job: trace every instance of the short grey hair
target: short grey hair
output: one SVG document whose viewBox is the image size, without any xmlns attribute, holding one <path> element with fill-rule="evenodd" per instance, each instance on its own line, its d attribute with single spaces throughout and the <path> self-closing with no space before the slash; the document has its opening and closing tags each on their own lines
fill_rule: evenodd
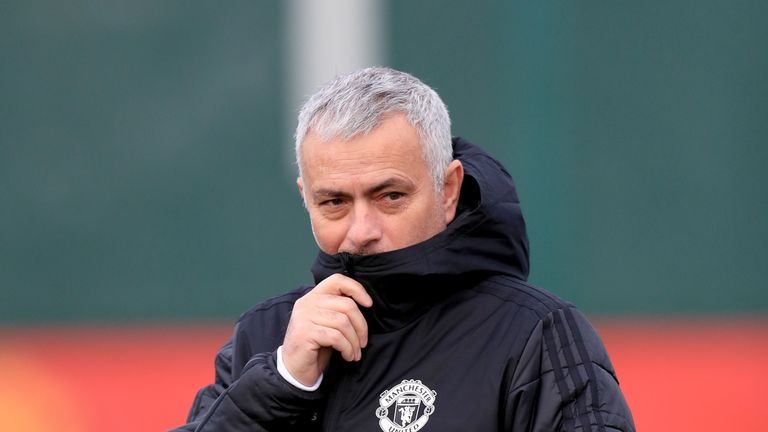
<svg viewBox="0 0 768 432">
<path fill-rule="evenodd" d="M 323 141 L 338 138 L 345 141 L 371 131 L 383 122 L 388 114 L 402 113 L 417 131 L 421 140 L 424 158 L 430 170 L 435 189 L 441 192 L 446 168 L 453 159 L 449 116 L 446 106 L 434 90 L 410 74 L 384 67 L 371 67 L 338 77 L 318 91 L 305 102 L 299 113 L 295 139 L 296 162 L 301 176 L 301 145 L 310 129 Z"/>
</svg>

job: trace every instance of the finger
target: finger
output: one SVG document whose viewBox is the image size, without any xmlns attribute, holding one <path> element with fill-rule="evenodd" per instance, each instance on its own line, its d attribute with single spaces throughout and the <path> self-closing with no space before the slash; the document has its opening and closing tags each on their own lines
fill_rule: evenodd
<svg viewBox="0 0 768 432">
<path fill-rule="evenodd" d="M 352 298 L 355 302 L 365 307 L 370 307 L 373 303 L 372 299 L 361 284 L 353 279 L 338 273 L 328 277 L 319 284 L 312 290 L 321 293 L 344 296 Z"/>
<path fill-rule="evenodd" d="M 318 326 L 334 329 L 340 332 L 347 340 L 351 345 L 355 360 L 359 360 L 361 356 L 361 341 L 349 317 L 344 313 L 328 309 L 322 309 L 317 311 L 311 319 L 314 324 Z"/>
<path fill-rule="evenodd" d="M 368 338 L 368 328 L 366 320 L 354 300 L 347 297 L 328 295 L 322 295 L 317 297 L 317 304 L 318 308 L 336 311 L 345 315 L 352 326 L 357 336 L 361 347 L 367 346 Z"/>
<path fill-rule="evenodd" d="M 330 347 L 339 352 L 346 361 L 355 361 L 357 353 L 350 342 L 340 331 L 333 328 L 319 326 L 315 328 L 315 343 L 321 346 Z"/>
</svg>

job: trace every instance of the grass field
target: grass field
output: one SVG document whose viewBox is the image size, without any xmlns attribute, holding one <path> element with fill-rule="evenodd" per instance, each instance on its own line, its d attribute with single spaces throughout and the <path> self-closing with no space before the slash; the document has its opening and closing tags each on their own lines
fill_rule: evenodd
<svg viewBox="0 0 768 432">
<path fill-rule="evenodd" d="M 213 379 L 212 361 L 216 351 L 230 333 L 230 325 L 192 325 L 122 326 L 47 328 L 0 328 L 0 430 L 22 432 L 150 431 L 165 430 L 183 422 L 196 390 Z M 624 320 L 595 320 L 612 358 L 639 431 L 650 432 L 677 431 L 763 431 L 768 425 L 767 395 L 768 381 L 768 319 Z"/>
</svg>

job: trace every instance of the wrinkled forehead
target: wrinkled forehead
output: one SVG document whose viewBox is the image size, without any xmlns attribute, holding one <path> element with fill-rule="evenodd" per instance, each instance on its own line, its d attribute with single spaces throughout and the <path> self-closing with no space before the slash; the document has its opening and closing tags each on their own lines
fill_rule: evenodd
<svg viewBox="0 0 768 432">
<path fill-rule="evenodd" d="M 342 172 L 351 175 L 358 173 L 386 169 L 401 169 L 405 171 L 425 171 L 429 169 L 423 156 L 420 137 L 404 116 L 396 115 L 386 119 L 377 127 L 368 132 L 359 134 L 349 139 L 345 139 L 335 136 L 327 139 L 313 130 L 306 135 L 301 151 L 302 156 L 300 161 L 303 174 L 310 174 L 315 177 L 322 174 L 332 172 Z"/>
<path fill-rule="evenodd" d="M 391 111 L 380 115 L 361 118 L 356 121 L 352 118 L 341 124 L 326 116 L 318 116 L 310 125 L 300 142 L 298 160 L 301 165 L 304 156 L 304 147 L 308 141 L 319 144 L 339 141 L 348 142 L 352 145 L 364 140 L 384 124 L 396 123 L 399 129 L 406 130 L 415 140 L 417 145 L 413 154 L 424 157 L 423 137 L 418 128 L 407 116 L 403 111 Z"/>
</svg>

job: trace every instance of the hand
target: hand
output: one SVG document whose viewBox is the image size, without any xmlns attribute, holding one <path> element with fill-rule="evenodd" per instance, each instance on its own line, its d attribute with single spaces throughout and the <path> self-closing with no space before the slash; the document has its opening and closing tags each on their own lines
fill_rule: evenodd
<svg viewBox="0 0 768 432">
<path fill-rule="evenodd" d="M 289 373 L 297 380 L 303 384 L 310 386 L 316 383 L 328 364 L 333 350 L 339 351 L 346 361 L 360 361 L 361 351 L 368 343 L 368 326 L 358 306 L 370 307 L 373 303 L 365 289 L 356 281 L 341 274 L 334 274 L 324 280 L 295 303 L 288 326 L 283 345 L 283 361 Z"/>
</svg>

